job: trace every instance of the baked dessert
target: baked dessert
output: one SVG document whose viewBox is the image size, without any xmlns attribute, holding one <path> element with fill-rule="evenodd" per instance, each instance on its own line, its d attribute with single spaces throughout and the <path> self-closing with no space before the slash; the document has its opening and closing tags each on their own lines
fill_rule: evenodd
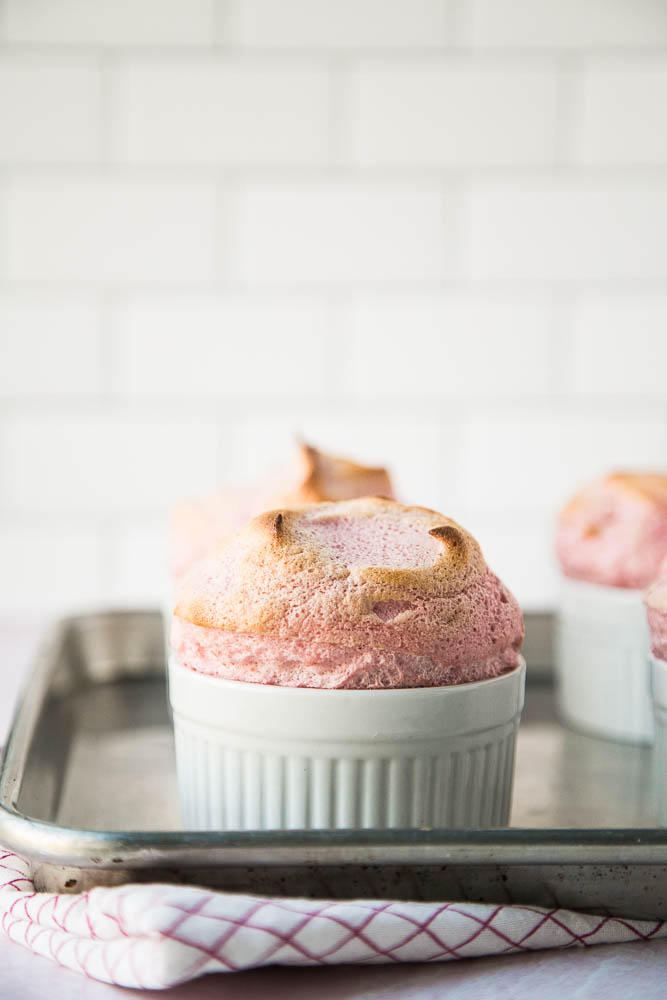
<svg viewBox="0 0 667 1000">
<path fill-rule="evenodd" d="M 651 742 L 655 726 L 649 688 L 649 640 L 642 591 L 654 578 L 667 550 L 667 474 L 616 472 L 588 485 L 569 502 L 559 516 L 556 547 L 564 578 L 561 587 L 557 657 L 560 711 L 566 721 L 598 736 L 632 742 Z"/>
<path fill-rule="evenodd" d="M 323 688 L 398 688 L 450 685 L 488 679 L 516 667 L 524 632 L 522 616 L 516 600 L 487 566 L 477 541 L 456 523 L 426 508 L 404 506 L 386 498 L 375 497 L 265 512 L 189 571 L 179 588 L 171 642 L 183 666 L 207 674 L 254 683 Z"/>
<path fill-rule="evenodd" d="M 389 473 L 385 468 L 366 466 L 347 459 L 332 456 L 302 442 L 297 448 L 290 465 L 265 481 L 254 485 L 221 491 L 203 499 L 180 504 L 171 511 L 170 522 L 171 567 L 174 576 L 179 577 L 197 560 L 211 551 L 216 544 L 263 511 L 281 507 L 296 507 L 322 501 L 337 501 L 378 494 L 393 498 L 393 489 Z"/>
<path fill-rule="evenodd" d="M 476 540 L 454 521 L 425 508 L 404 506 L 381 496 L 272 510 L 258 516 L 190 569 L 181 581 L 173 619 L 169 680 L 182 811 L 186 825 L 193 829 L 306 829 L 500 826 L 509 822 L 515 741 L 523 700 L 525 666 L 519 654 L 524 631 L 521 612 L 513 596 L 488 568 Z"/>
<path fill-rule="evenodd" d="M 608 586 L 641 589 L 655 579 L 660 563 L 667 553 L 667 474 L 618 472 L 607 476 L 589 485 L 570 500 L 559 516 L 556 548 L 562 569 L 567 577 Z"/>
</svg>

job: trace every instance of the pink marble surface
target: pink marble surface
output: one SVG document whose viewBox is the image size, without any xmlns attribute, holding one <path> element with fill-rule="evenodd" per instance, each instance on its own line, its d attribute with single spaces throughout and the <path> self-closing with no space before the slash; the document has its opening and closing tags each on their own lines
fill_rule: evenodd
<svg viewBox="0 0 667 1000">
<path fill-rule="evenodd" d="M 499 998 L 557 1000 L 568 994 L 580 1000 L 603 1000 L 616 996 L 641 996 L 643 1000 L 663 1000 L 667 975 L 667 940 L 560 952 L 545 952 L 434 965 L 300 969 L 272 968 L 230 975 L 216 975 L 157 994 L 171 1000 L 218 998 L 225 1000 L 253 1000 L 269 996 L 276 1000 L 345 1000 L 362 997 L 366 1000 L 393 1000 L 400 997 L 430 1000 L 452 994 L 459 1000 L 495 1000 Z M 126 990 L 89 980 L 35 956 L 0 936 L 0 1000 L 51 998 L 55 1000 L 101 998 L 116 993 L 120 996 L 147 996 L 140 991 Z M 5 697 L 0 704 L 0 741 L 4 741 L 15 698 L 39 638 L 38 628 L 8 624 L 0 628 L 0 678 L 4 685 Z"/>
</svg>

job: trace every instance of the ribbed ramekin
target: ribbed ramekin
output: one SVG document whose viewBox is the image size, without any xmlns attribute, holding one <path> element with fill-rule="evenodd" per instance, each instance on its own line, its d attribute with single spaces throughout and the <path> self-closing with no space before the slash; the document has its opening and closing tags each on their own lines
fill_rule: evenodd
<svg viewBox="0 0 667 1000">
<path fill-rule="evenodd" d="M 657 821 L 662 826 L 667 826 L 667 661 L 652 656 L 652 681 L 651 686 L 652 690 L 655 726 L 654 759 L 654 784 Z"/>
<path fill-rule="evenodd" d="M 597 585 L 564 578 L 562 583 L 557 645 L 557 664 L 560 712 L 567 723 L 596 735 L 616 740 L 640 743 L 652 742 L 653 736 L 653 720 L 649 676 L 649 634 L 641 591 Z"/>
<path fill-rule="evenodd" d="M 450 687 L 379 690 L 320 690 L 249 684 L 207 676 L 182 667 L 173 655 L 169 664 L 170 699 L 173 711 L 179 788 L 184 826 L 193 830 L 377 829 L 423 827 L 489 827 L 507 825 L 510 813 L 516 734 L 524 699 L 525 663 L 499 678 Z"/>
</svg>

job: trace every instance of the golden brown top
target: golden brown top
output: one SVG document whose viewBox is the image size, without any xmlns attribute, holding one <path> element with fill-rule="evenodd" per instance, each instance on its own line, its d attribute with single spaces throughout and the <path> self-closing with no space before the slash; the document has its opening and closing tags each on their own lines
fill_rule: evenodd
<svg viewBox="0 0 667 1000">
<path fill-rule="evenodd" d="M 287 488 L 280 500 L 280 506 L 299 506 L 310 503 L 345 500 L 364 495 L 375 495 L 392 496 L 392 486 L 388 471 L 383 467 L 373 467 L 360 464 L 348 459 L 332 456 L 302 441 L 298 446 L 296 469 L 293 486 Z"/>
<path fill-rule="evenodd" d="M 208 558 L 195 565 L 182 583 L 175 615 L 194 624 L 242 632 L 272 632 L 288 614 L 293 624 L 301 613 L 312 620 L 303 626 L 337 620 L 351 629 L 373 615 L 376 604 L 452 597 L 484 578 L 487 568 L 477 541 L 454 521 L 426 508 L 406 506 L 380 496 L 345 501 L 315 504 L 297 509 L 275 510 L 259 515 Z"/>
</svg>

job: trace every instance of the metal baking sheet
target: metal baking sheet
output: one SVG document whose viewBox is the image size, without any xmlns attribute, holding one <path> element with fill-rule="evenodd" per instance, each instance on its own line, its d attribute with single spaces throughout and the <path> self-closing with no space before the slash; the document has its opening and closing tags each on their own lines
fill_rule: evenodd
<svg viewBox="0 0 667 1000">
<path fill-rule="evenodd" d="M 553 688 L 549 670 L 552 623 L 550 615 L 527 615 L 526 657 L 529 665 L 526 705 L 519 734 L 512 828 L 504 830 L 449 830 L 192 833 L 181 829 L 177 799 L 173 744 L 168 712 L 161 616 L 156 612 L 110 612 L 75 617 L 60 623 L 46 641 L 15 717 L 0 772 L 0 842 L 30 858 L 38 888 L 77 892 L 95 885 L 151 880 L 188 882 L 250 892 L 316 896 L 509 901 L 576 908 L 628 916 L 667 918 L 667 830 L 655 828 L 650 749 L 604 741 L 565 729 L 555 718 Z"/>
</svg>

